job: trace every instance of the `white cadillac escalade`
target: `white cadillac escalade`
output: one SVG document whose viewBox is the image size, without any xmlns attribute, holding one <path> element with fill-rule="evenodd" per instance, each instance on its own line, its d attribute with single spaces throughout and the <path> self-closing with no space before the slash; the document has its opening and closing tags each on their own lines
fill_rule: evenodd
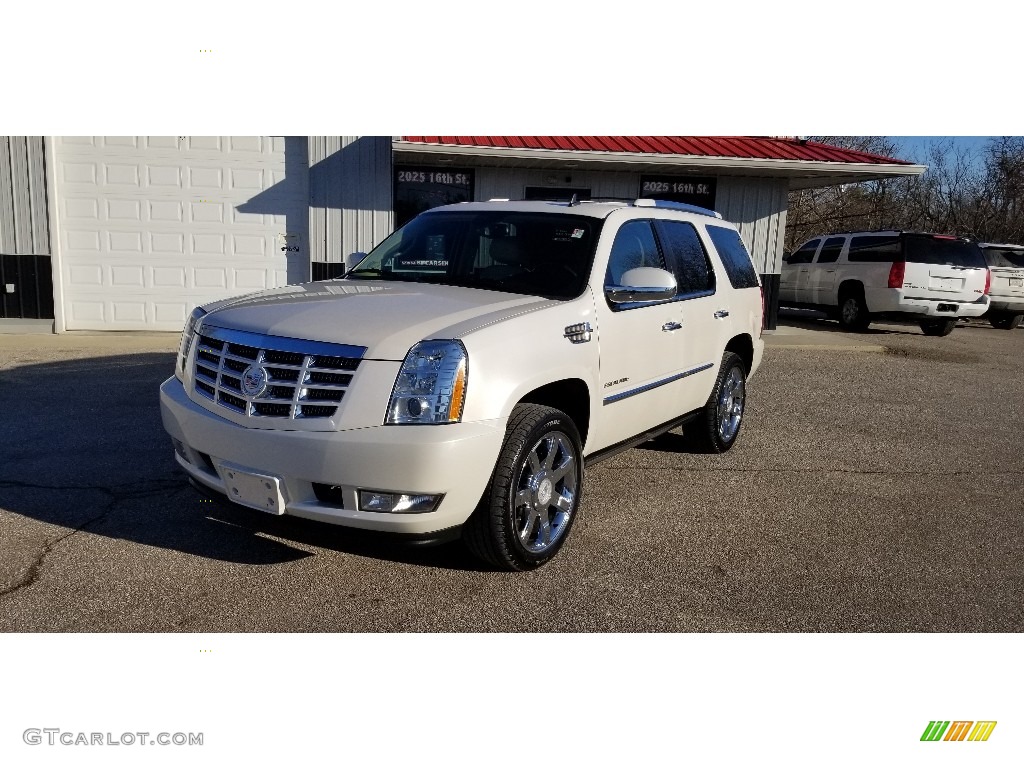
<svg viewBox="0 0 1024 768">
<path fill-rule="evenodd" d="M 391 235 L 341 279 L 292 286 L 197 307 L 183 332 L 175 374 L 161 386 L 161 414 L 180 465 L 200 485 L 252 509 L 443 541 L 459 535 L 474 553 L 501 568 L 523 570 L 538 567 L 558 553 L 580 509 L 586 466 L 683 423 L 686 439 L 702 450 L 719 453 L 732 447 L 741 427 L 748 379 L 762 360 L 762 297 L 757 275 L 736 228 L 711 211 L 662 201 L 599 203 L 464 202 L 427 211 Z"/>
</svg>

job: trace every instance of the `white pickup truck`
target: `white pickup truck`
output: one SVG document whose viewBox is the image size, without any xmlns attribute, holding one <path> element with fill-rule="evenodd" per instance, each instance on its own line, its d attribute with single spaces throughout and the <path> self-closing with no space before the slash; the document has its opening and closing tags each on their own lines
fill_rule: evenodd
<svg viewBox="0 0 1024 768">
<path fill-rule="evenodd" d="M 161 386 L 161 411 L 179 465 L 201 486 L 254 509 L 433 540 L 461 537 L 473 552 L 501 569 L 537 568 L 558 552 L 580 510 L 586 466 L 683 423 L 687 439 L 706 452 L 730 449 L 741 429 L 748 379 L 761 363 L 763 298 L 757 276 L 736 228 L 709 210 L 651 200 L 612 203 L 468 202 L 429 210 L 391 235 L 341 279 L 290 286 L 196 308 L 183 332 L 175 374 Z"/>
</svg>

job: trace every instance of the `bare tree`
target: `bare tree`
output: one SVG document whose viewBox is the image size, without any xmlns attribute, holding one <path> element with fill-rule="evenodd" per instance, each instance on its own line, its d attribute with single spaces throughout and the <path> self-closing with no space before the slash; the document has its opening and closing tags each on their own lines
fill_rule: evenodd
<svg viewBox="0 0 1024 768">
<path fill-rule="evenodd" d="M 961 235 L 994 242 L 1024 243 L 1024 137 L 1000 137 L 990 141 L 981 157 L 949 139 L 933 142 L 926 150 L 927 171 L 921 177 L 905 177 L 807 190 L 795 190 L 790 193 L 786 240 L 788 251 L 813 236 L 839 231 L 885 229 L 907 229 Z M 896 144 L 888 137 L 839 137 L 813 137 L 825 143 L 889 157 L 899 154 Z"/>
<path fill-rule="evenodd" d="M 983 233 L 984 239 L 994 242 L 1024 243 L 1024 136 L 1004 136 L 992 140 L 987 148 L 985 162 L 984 202 L 988 212 L 987 225 Z"/>
<path fill-rule="evenodd" d="M 790 193 L 787 218 L 786 249 L 791 250 L 805 240 L 816 235 L 839 231 L 878 229 L 893 226 L 903 215 L 904 204 L 907 196 L 906 179 L 887 179 L 868 182 L 794 191 Z M 887 137 L 825 136 L 812 139 L 844 148 L 892 158 L 898 151 L 895 143 Z"/>
</svg>

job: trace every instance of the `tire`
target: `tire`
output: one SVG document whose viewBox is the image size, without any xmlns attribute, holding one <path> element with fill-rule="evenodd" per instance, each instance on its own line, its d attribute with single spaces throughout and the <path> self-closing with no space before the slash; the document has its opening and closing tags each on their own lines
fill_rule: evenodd
<svg viewBox="0 0 1024 768">
<path fill-rule="evenodd" d="M 741 357 L 726 350 L 712 392 L 697 418 L 684 428 L 684 437 L 697 452 L 718 454 L 729 450 L 737 439 L 742 422 L 746 399 L 746 369 Z"/>
<path fill-rule="evenodd" d="M 1012 330 L 1020 326 L 1023 315 L 1017 314 L 1015 315 L 1001 315 L 990 318 L 990 322 L 993 327 L 1004 330 Z"/>
<path fill-rule="evenodd" d="M 928 336 L 947 336 L 953 331 L 957 324 L 957 319 L 939 319 L 935 320 L 925 320 L 920 322 L 920 326 L 924 334 Z"/>
<path fill-rule="evenodd" d="M 864 331 L 870 326 L 870 316 L 864 300 L 862 287 L 847 288 L 840 292 L 839 305 L 837 312 L 839 324 L 842 328 L 853 331 Z"/>
<path fill-rule="evenodd" d="M 522 571 L 536 568 L 553 558 L 563 545 L 575 520 L 582 499 L 583 483 L 582 445 L 577 428 L 566 414 L 554 408 L 527 403 L 517 405 L 510 416 L 503 445 L 490 481 L 477 508 L 463 527 L 462 537 L 467 548 L 476 556 L 502 570 Z"/>
</svg>

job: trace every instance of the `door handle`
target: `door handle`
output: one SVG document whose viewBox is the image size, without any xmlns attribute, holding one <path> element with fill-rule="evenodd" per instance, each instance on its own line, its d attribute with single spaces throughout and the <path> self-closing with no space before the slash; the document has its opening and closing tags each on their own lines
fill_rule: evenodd
<svg viewBox="0 0 1024 768">
<path fill-rule="evenodd" d="M 729 310 L 720 309 L 714 313 L 714 318 L 721 319 L 729 316 L 730 314 Z"/>
<path fill-rule="evenodd" d="M 680 322 L 671 321 L 666 323 L 662 327 L 663 331 L 669 332 L 681 329 L 682 325 Z"/>
</svg>

